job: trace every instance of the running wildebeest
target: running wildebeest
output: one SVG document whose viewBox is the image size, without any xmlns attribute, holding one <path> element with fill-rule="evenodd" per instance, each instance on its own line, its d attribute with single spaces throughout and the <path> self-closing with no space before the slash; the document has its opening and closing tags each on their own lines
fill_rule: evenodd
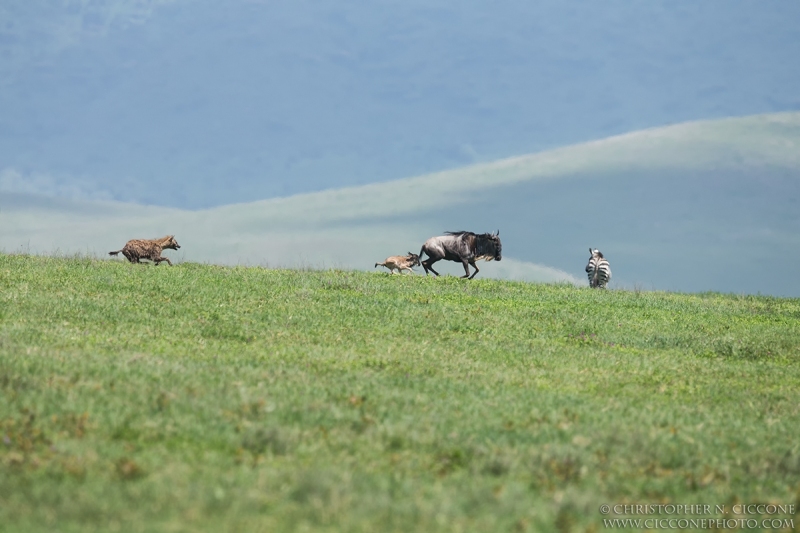
<svg viewBox="0 0 800 533">
<path fill-rule="evenodd" d="M 440 274 L 431 267 L 436 262 L 442 259 L 463 263 L 466 274 L 462 277 L 471 279 L 480 271 L 474 262 L 479 259 L 501 261 L 502 246 L 498 231 L 493 234 L 489 233 L 479 234 L 464 231 L 454 232 L 446 232 L 444 236 L 431 237 L 423 245 L 419 254 L 421 258 L 423 253 L 428 255 L 428 259 L 421 262 L 426 274 L 430 271 L 438 276 Z M 472 266 L 475 270 L 471 277 L 468 265 Z"/>
<path fill-rule="evenodd" d="M 420 265 L 420 259 L 418 255 L 408 251 L 408 256 L 393 256 L 389 257 L 382 263 L 375 263 L 375 267 L 379 266 L 383 266 L 389 269 L 393 275 L 396 268 L 399 274 L 404 270 L 407 270 L 413 274 L 412 267 Z"/>
</svg>

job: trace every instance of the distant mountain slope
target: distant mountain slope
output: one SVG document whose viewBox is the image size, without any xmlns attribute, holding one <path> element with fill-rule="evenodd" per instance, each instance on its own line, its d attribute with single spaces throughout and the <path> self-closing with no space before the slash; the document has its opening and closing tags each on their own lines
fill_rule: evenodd
<svg viewBox="0 0 800 533">
<path fill-rule="evenodd" d="M 428 0 L 334 2 L 329 0 L 258 1 L 162 0 L 108 0 L 101 2 L 17 0 L 0 4 L 0 168 L 0 191 L 45 193 L 188 208 L 199 208 L 391 180 L 489 161 L 646 128 L 695 120 L 800 109 L 799 3 L 774 0 L 754 2 L 595 1 L 503 0 L 495 2 Z"/>
<path fill-rule="evenodd" d="M 795 266 L 800 259 L 800 112 L 704 121 L 642 131 L 540 153 L 402 180 L 193 211 L 106 202 L 85 202 L 49 199 L 26 195 L 0 195 L 0 244 L 7 252 L 21 249 L 36 252 L 103 252 L 120 247 L 127 239 L 175 233 L 183 247 L 178 255 L 184 259 L 228 263 L 366 268 L 388 255 L 418 250 L 426 238 L 446 230 L 501 231 L 506 260 L 481 266 L 481 275 L 536 280 L 581 280 L 589 246 L 600 248 L 610 260 L 614 274 L 612 285 L 692 291 L 710 290 L 800 295 L 800 283 Z M 457 275 L 460 266 L 452 264 L 444 270 Z"/>
</svg>

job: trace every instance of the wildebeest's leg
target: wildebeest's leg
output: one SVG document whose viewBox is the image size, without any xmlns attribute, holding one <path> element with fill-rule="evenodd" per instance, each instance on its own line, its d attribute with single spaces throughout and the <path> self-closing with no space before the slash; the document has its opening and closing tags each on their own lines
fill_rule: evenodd
<svg viewBox="0 0 800 533">
<path fill-rule="evenodd" d="M 468 278 L 470 279 L 474 278 L 474 277 L 479 271 L 478 267 L 477 267 L 474 259 L 472 260 L 470 260 L 469 263 L 475 270 L 474 273 Z"/>
<path fill-rule="evenodd" d="M 461 259 L 461 261 L 465 270 L 465 275 L 461 277 L 463 278 L 470 278 L 470 273 L 467 259 Z"/>
<path fill-rule="evenodd" d="M 426 277 L 429 270 L 435 274 L 437 276 L 439 276 L 439 273 L 433 269 L 432 264 L 439 260 L 438 258 L 434 259 L 435 258 L 430 258 L 422 262 L 422 264 L 425 270 L 426 271 Z"/>
</svg>

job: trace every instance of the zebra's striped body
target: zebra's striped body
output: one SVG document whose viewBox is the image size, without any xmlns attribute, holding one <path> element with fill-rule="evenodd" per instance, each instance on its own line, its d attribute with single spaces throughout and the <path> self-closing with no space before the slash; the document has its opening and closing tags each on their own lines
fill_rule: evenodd
<svg viewBox="0 0 800 533">
<path fill-rule="evenodd" d="M 590 248 L 591 256 L 585 270 L 587 274 L 590 285 L 593 288 L 605 288 L 612 276 L 610 267 L 608 261 L 604 258 L 602 253 L 598 250 Z"/>
</svg>

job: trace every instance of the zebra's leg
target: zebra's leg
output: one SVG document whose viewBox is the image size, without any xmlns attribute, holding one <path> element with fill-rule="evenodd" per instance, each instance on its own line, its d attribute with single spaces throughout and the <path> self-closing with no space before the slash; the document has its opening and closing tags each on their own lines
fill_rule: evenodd
<svg viewBox="0 0 800 533">
<path fill-rule="evenodd" d="M 467 279 L 471 279 L 475 277 L 475 276 L 479 271 L 479 270 L 474 260 L 474 259 L 470 261 L 469 260 L 469 264 L 475 269 L 474 273 Z"/>
</svg>

